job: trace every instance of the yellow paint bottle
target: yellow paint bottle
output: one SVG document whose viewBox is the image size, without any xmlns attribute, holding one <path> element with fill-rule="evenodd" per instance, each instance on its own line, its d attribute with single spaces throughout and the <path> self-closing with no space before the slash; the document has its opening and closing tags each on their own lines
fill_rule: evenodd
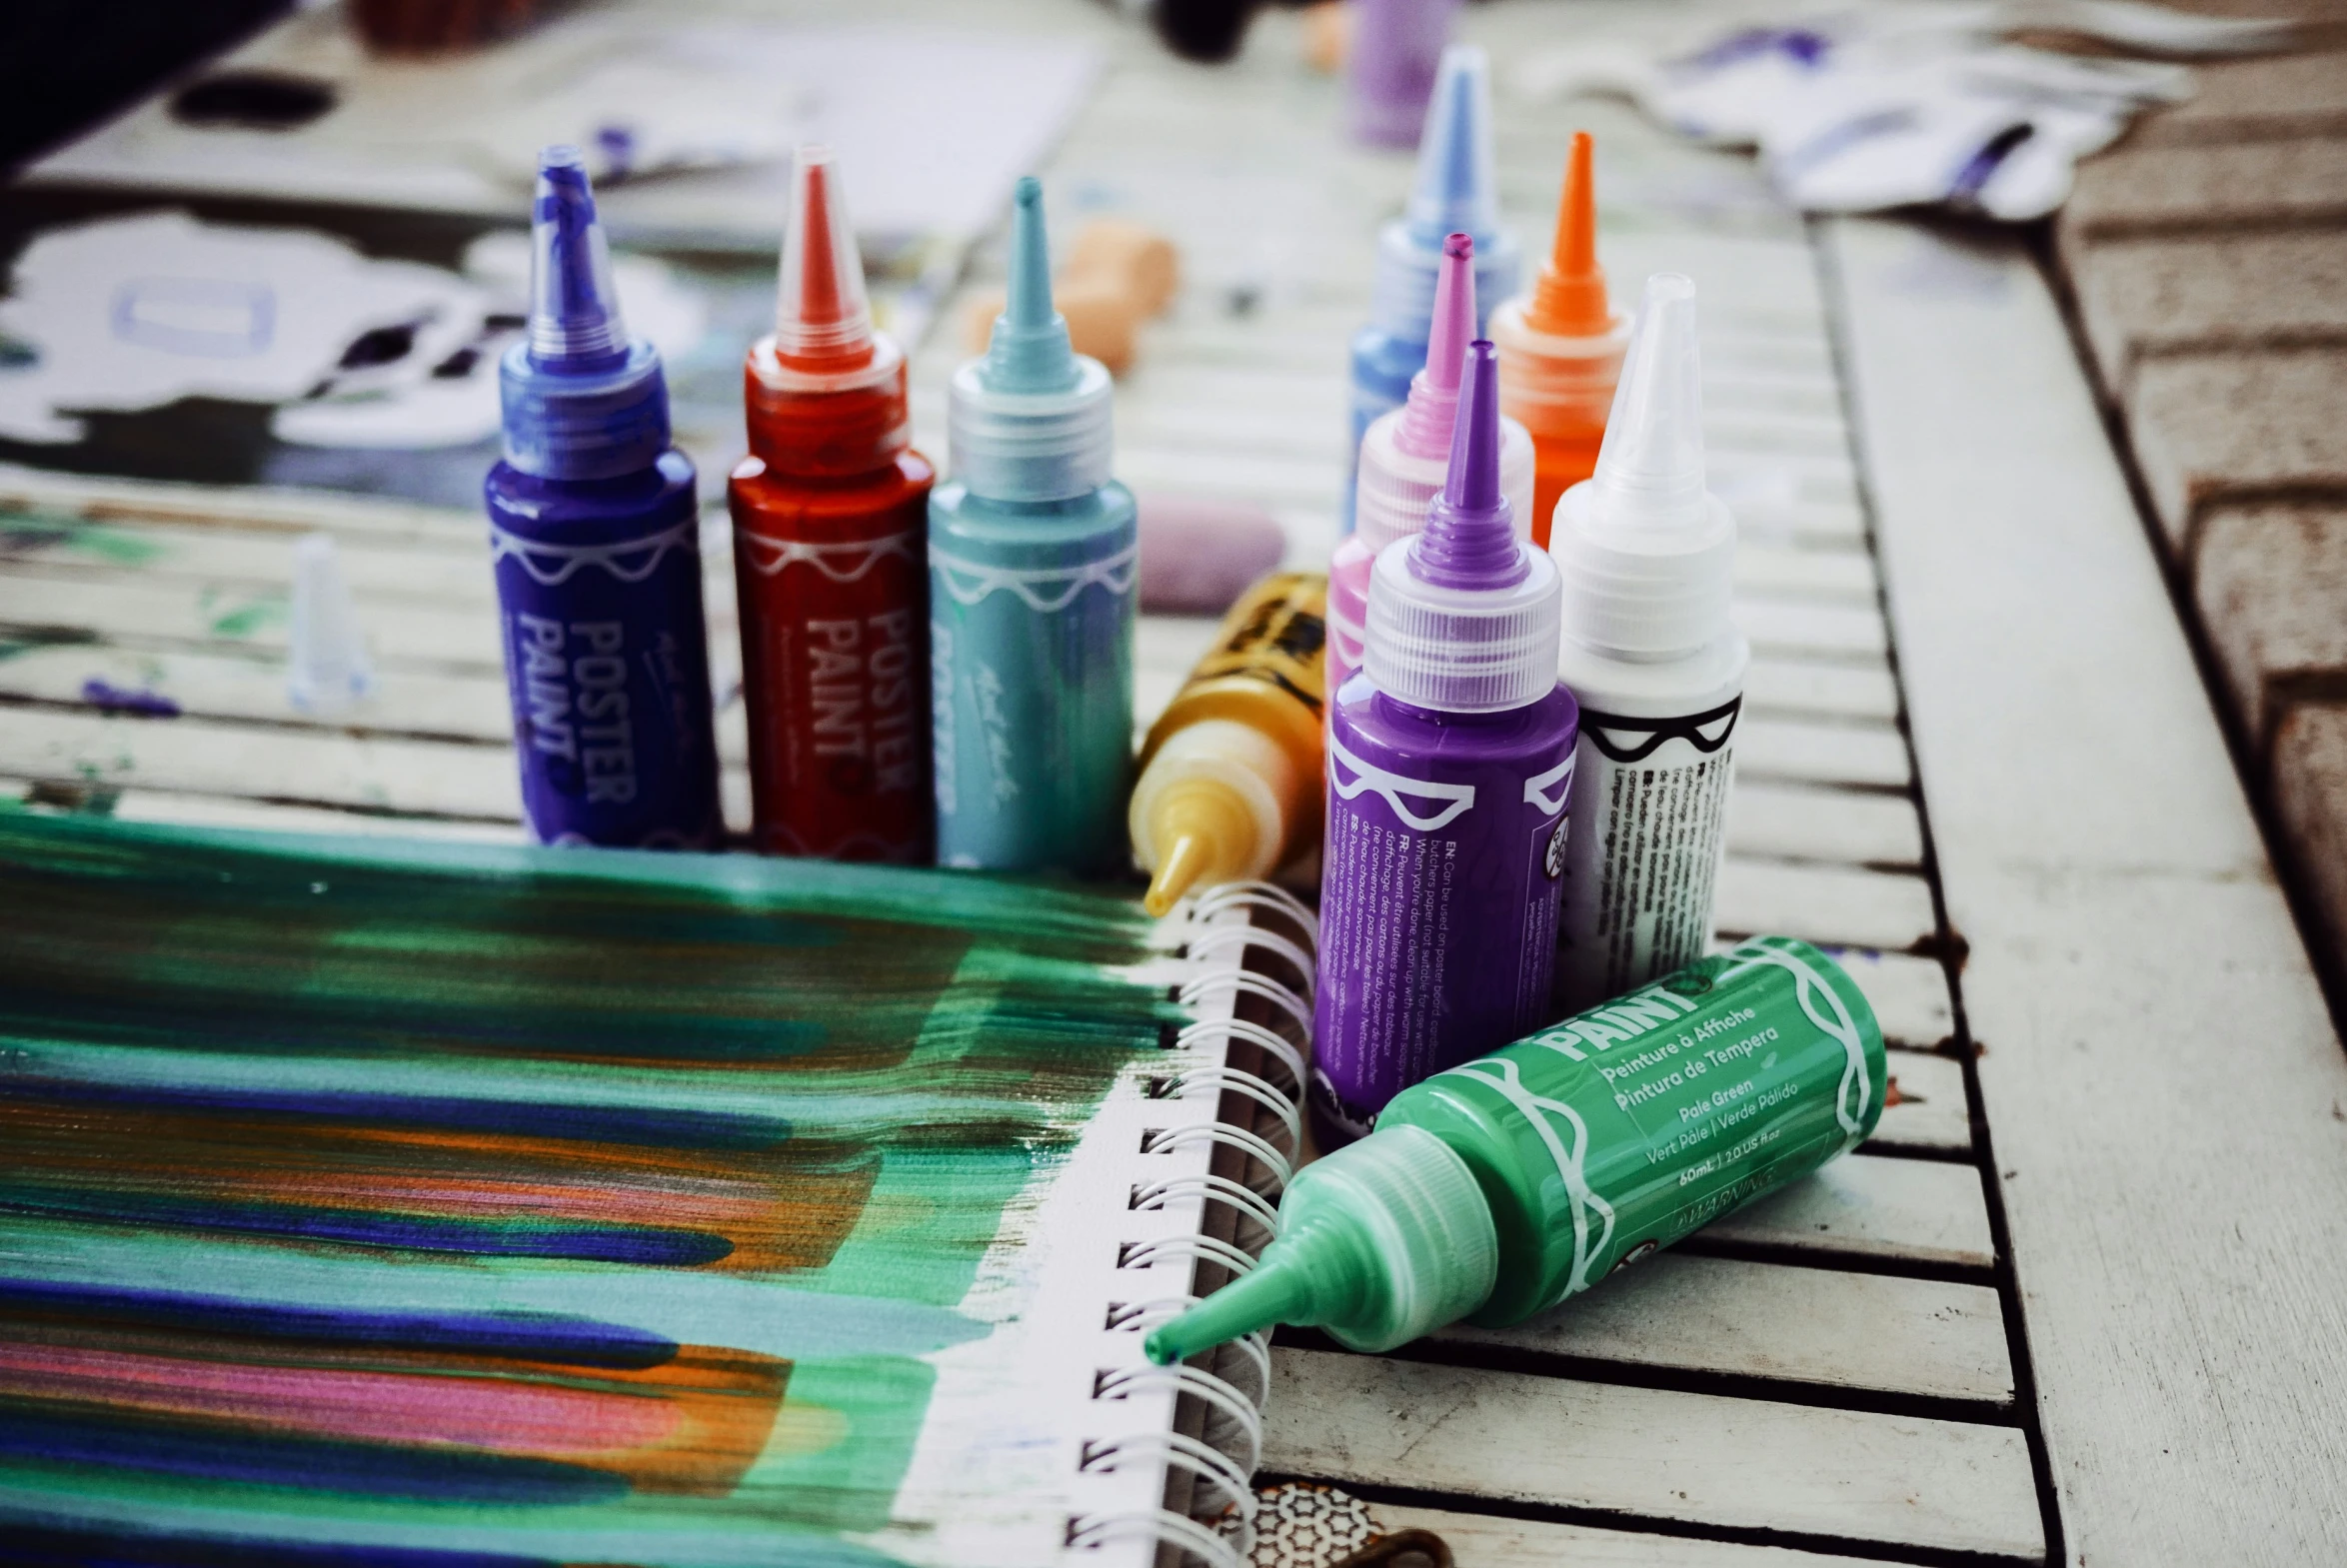
<svg viewBox="0 0 2347 1568">
<path fill-rule="evenodd" d="M 1307 848 L 1318 831 L 1322 767 L 1325 575 L 1282 572 L 1265 577 L 1243 594 L 1226 616 L 1209 651 L 1148 736 L 1128 820 L 1137 864 L 1154 875 L 1145 905 L 1162 915 L 1191 887 L 1262 876 Z"/>
</svg>

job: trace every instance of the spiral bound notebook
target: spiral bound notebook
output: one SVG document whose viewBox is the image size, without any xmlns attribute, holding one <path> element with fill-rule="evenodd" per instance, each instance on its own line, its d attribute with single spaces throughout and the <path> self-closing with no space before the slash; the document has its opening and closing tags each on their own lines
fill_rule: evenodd
<svg viewBox="0 0 2347 1568">
<path fill-rule="evenodd" d="M 0 812 L 0 1540 L 42 1562 L 305 1565 L 1154 1563 L 1161 1541 L 1227 1568 L 1244 1552 L 1268 1355 L 1258 1340 L 1174 1370 L 1147 1365 L 1142 1332 L 1253 1259 L 1292 1151 L 1312 967 L 1310 916 L 1273 888 L 1223 887 L 1159 923 L 1112 897 L 959 875 L 729 857 L 599 854 L 131 826 Z"/>
</svg>

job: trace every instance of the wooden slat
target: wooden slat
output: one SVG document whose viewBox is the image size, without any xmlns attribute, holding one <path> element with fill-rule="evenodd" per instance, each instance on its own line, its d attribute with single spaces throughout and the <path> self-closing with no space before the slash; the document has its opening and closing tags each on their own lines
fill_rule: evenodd
<svg viewBox="0 0 2347 1568">
<path fill-rule="evenodd" d="M 1747 596 L 1737 599 L 1733 612 L 1736 623 L 1757 651 L 1864 661 L 1882 660 L 1887 654 L 1888 636 L 1879 611 L 1869 605 L 1852 605 Z"/>
<path fill-rule="evenodd" d="M 253 799 L 189 794 L 133 787 L 110 797 L 103 814 L 121 821 L 290 832 L 376 836 L 391 835 L 489 843 L 515 843 L 528 841 L 520 822 L 490 823 L 275 804 Z M 36 781 L 0 777 L 0 801 L 23 801 L 38 788 Z"/>
<path fill-rule="evenodd" d="M 0 574 L 0 625 L 89 631 L 133 647 L 218 645 L 282 651 L 287 645 L 291 593 L 286 587 L 256 588 L 126 576 L 104 584 L 22 565 Z M 417 604 L 363 618 L 364 632 L 376 658 L 387 665 L 443 669 L 500 669 L 497 619 L 483 607 L 450 608 L 431 604 Z"/>
<path fill-rule="evenodd" d="M 307 803 L 497 820 L 519 819 L 519 787 L 512 754 L 506 748 L 367 738 L 321 729 L 245 727 L 193 719 L 153 720 L 77 712 L 19 709 L 0 716 L 0 775 L 118 787 L 141 786 L 216 796 L 248 795 Z"/>
<path fill-rule="evenodd" d="M 1936 960 L 1902 953 L 1843 947 L 1834 954 L 1856 980 L 1874 1010 L 1887 1041 L 1924 1050 L 1936 1046 L 1953 1032 L 1953 1019 L 1944 971 Z"/>
<path fill-rule="evenodd" d="M 1453 1325 L 1433 1337 L 1446 1343 L 1653 1367 L 1783 1379 L 1833 1388 L 2010 1404 L 2013 1380 L 1999 1301 L 1991 1287 L 1664 1251 L 1545 1314 L 1502 1330 Z"/>
<path fill-rule="evenodd" d="M 1887 667 L 1835 664 L 1768 657 L 1755 660 L 1746 681 L 1745 712 L 1756 718 L 1764 714 L 1832 717 L 1890 722 L 1900 713 L 1896 683 Z"/>
<path fill-rule="evenodd" d="M 1887 1104 L 1877 1129 L 1866 1145 L 1870 1149 L 1967 1153 L 1973 1148 L 1967 1095 L 1960 1063 L 1950 1058 L 1917 1051 L 1898 1051 L 1890 1056 L 1887 1068 L 1898 1090 L 1897 1103 Z"/>
<path fill-rule="evenodd" d="M 2044 1547 L 2023 1435 L 2013 1428 L 1855 1412 L 1310 1351 L 1276 1350 L 1266 1418 L 1265 1469 L 1284 1475 L 1526 1501 L 1711 1525 L 2035 1560 Z"/>
<path fill-rule="evenodd" d="M 1970 942 L 1963 982 L 2049 1460 L 2069 1560 L 2082 1563 L 2347 1562 L 2347 1459 L 2337 1419 L 2347 1359 L 2347 1065 L 2133 501 L 2057 306 L 2024 239 L 1878 221 L 1832 221 L 1826 230 L 1844 295 L 1855 394 L 1951 927 Z"/>
<path fill-rule="evenodd" d="M 1734 585 L 1738 604 L 1762 599 L 1794 597 L 1873 607 L 1879 590 L 1871 557 L 1856 549 L 1792 549 L 1777 545 L 1739 542 L 1735 557 Z"/>
<path fill-rule="evenodd" d="M 286 669 L 281 652 L 256 649 L 246 654 L 176 651 L 142 652 L 110 645 L 57 644 L 37 647 L 0 661 L 0 697 L 73 705 L 85 704 L 84 686 L 93 679 L 121 692 L 152 694 L 177 704 L 185 715 L 278 724 L 306 723 L 287 696 Z M 380 671 L 374 693 L 346 716 L 350 726 L 372 731 L 454 738 L 501 747 L 511 743 L 513 720 L 502 675 L 484 669 L 462 674 L 405 668 Z"/>
<path fill-rule="evenodd" d="M 1913 803 L 1905 797 L 1830 787 L 1810 787 L 1742 775 L 1730 794 L 1727 823 L 1728 852 L 1752 856 L 1829 860 L 1858 864 L 1914 866 L 1922 859 L 1921 825 Z"/>
<path fill-rule="evenodd" d="M 1384 1530 L 1424 1529 L 1437 1534 L 1451 1551 L 1457 1568 L 1858 1568 L 1863 1559 L 1784 1548 L 1514 1519 L 1488 1514 L 1372 1503 L 1371 1516 Z"/>
<path fill-rule="evenodd" d="M 1733 742 L 1739 774 L 1793 781 L 1903 788 L 1911 784 L 1911 768 L 1905 740 L 1895 728 L 1881 723 L 1829 723 L 1791 719 L 1758 712 L 1739 723 Z"/>
<path fill-rule="evenodd" d="M 1832 1161 L 1818 1172 L 1730 1213 L 1698 1233 L 1703 1240 L 1794 1253 L 1936 1267 L 1988 1270 L 1995 1259 L 1979 1172 L 1968 1164 L 1871 1155 L 1860 1152 Z"/>
<path fill-rule="evenodd" d="M 1905 949 L 1934 933 L 1935 921 L 1927 884 L 1913 875 L 1817 864 L 1746 859 L 1731 853 L 1722 864 L 1715 907 L 1716 929 L 1729 934 L 1786 934 L 1823 944 Z"/>
</svg>

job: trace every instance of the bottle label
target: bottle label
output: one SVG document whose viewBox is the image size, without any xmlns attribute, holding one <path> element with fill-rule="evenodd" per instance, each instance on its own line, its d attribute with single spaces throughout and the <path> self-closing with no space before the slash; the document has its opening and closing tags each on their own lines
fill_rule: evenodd
<svg viewBox="0 0 2347 1568">
<path fill-rule="evenodd" d="M 1238 677 L 1270 686 L 1306 708 L 1315 724 L 1323 717 L 1323 655 L 1329 624 L 1325 616 L 1325 582 L 1318 574 L 1287 573 L 1270 576 L 1257 583 L 1226 615 L 1216 646 L 1194 667 L 1186 685 L 1227 677 Z"/>
<path fill-rule="evenodd" d="M 1579 821 L 1564 854 L 1556 974 L 1558 1010 L 1574 1010 L 1652 979 L 1697 957 L 1709 942 L 1726 802 L 1732 772 L 1732 736 L 1740 710 L 1740 697 L 1709 711 L 1674 719 L 1628 719 L 1583 709 L 1579 746 Z"/>
<path fill-rule="evenodd" d="M 1094 543 L 1104 552 L 1093 560 L 1022 562 L 1012 550 L 997 560 L 976 560 L 930 545 L 932 722 L 938 860 L 942 865 L 1020 871 L 1104 872 L 1123 858 L 1133 743 L 1133 653 L 1138 550 L 1130 518 Z"/>
<path fill-rule="evenodd" d="M 551 545 L 519 538 L 493 526 L 492 539 L 525 815 L 539 841 L 626 847 L 714 847 L 722 835 L 696 522 L 688 518 L 654 523 L 642 537 L 586 546 Z"/>
<path fill-rule="evenodd" d="M 1801 1176 L 1860 1142 L 1878 1121 L 1887 1084 L 1880 1030 L 1857 985 L 1822 952 L 1790 938 L 1760 937 L 1684 967 L 1657 982 L 1547 1028 L 1480 1060 L 1449 1069 L 1388 1113 L 1393 1122 L 1417 1121 L 1443 1094 L 1464 1095 L 1490 1119 L 1510 1128 L 1528 1180 L 1522 1193 L 1542 1234 L 1543 1264 L 1536 1289 L 1516 1293 L 1510 1318 L 1555 1304 L 1763 1192 Z"/>
<path fill-rule="evenodd" d="M 1511 764 L 1486 763 L 1446 770 L 1458 778 L 1419 778 L 1377 766 L 1355 753 L 1340 725 L 1328 734 L 1327 826 L 1323 862 L 1322 944 L 1315 1033 L 1314 1108 L 1324 1127 L 1338 1135 L 1361 1136 L 1384 1101 L 1427 1074 L 1521 1034 L 1547 1013 L 1559 879 L 1549 866 L 1560 857 L 1575 761 L 1566 734 L 1553 751 Z"/>
<path fill-rule="evenodd" d="M 778 538 L 738 525 L 735 534 L 738 590 L 744 616 L 745 687 L 759 845 L 764 851 L 919 864 L 929 859 L 934 816 L 930 780 L 929 662 L 926 563 L 919 527 L 864 542 L 816 543 Z M 904 509 L 918 521 L 920 500 Z"/>
</svg>

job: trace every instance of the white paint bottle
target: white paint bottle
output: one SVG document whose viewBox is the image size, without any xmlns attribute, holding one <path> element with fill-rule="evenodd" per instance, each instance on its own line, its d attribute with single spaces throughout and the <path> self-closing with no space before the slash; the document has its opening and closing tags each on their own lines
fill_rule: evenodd
<svg viewBox="0 0 2347 1568">
<path fill-rule="evenodd" d="M 1729 619 L 1735 524 L 1726 506 L 1705 487 L 1693 284 L 1681 274 L 1658 274 L 1648 279 L 1593 477 L 1565 492 L 1555 509 L 1549 546 L 1565 590 L 1559 676 L 1579 700 L 1582 714 L 1558 927 L 1555 1009 L 1573 1013 L 1672 971 L 1703 953 L 1710 937 L 1736 727 L 1749 659 L 1748 644 Z"/>
</svg>

